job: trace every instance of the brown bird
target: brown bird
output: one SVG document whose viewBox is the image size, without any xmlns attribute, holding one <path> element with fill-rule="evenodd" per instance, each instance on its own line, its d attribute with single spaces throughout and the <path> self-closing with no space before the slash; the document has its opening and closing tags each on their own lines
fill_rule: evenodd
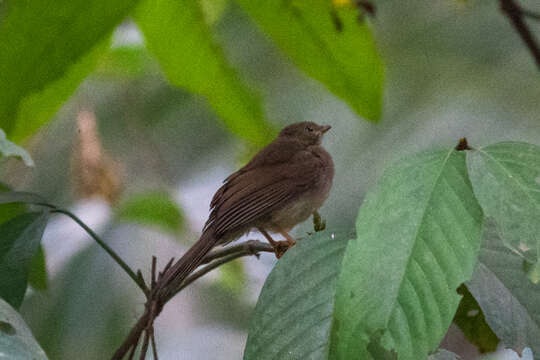
<svg viewBox="0 0 540 360">
<path fill-rule="evenodd" d="M 328 196 L 334 176 L 334 166 L 331 156 L 321 145 L 323 135 L 332 127 L 319 125 L 312 122 L 298 122 L 290 125 L 281 130 L 277 138 L 256 154 L 248 164 L 225 179 L 224 184 L 215 194 L 210 205 L 211 213 L 204 227 L 201 237 L 167 273 L 167 283 L 174 280 L 174 284 L 180 284 L 201 262 L 203 258 L 214 246 L 232 241 L 254 228 L 259 230 L 274 248 L 277 257 L 281 256 L 286 249 L 296 243 L 288 233 L 295 225 L 305 220 L 321 206 Z M 276 242 L 268 232 L 281 234 L 287 242 Z"/>
</svg>

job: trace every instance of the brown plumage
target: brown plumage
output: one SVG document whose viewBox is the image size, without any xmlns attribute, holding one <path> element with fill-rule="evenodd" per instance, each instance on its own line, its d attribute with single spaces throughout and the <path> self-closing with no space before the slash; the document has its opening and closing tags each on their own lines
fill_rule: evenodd
<svg viewBox="0 0 540 360">
<path fill-rule="evenodd" d="M 289 246 L 294 245 L 294 241 L 288 233 L 295 225 L 305 220 L 323 204 L 327 197 L 332 184 L 334 169 L 332 158 L 321 145 L 322 138 L 325 132 L 329 130 L 331 126 L 321 126 L 311 122 L 300 122 L 285 127 L 276 139 L 256 154 L 248 164 L 225 179 L 224 184 L 215 194 L 210 205 L 211 213 L 206 223 L 201 237 L 170 270 L 166 276 L 178 284 L 199 265 L 204 256 L 217 244 L 226 244 L 252 229 L 257 228 L 275 248 L 277 258 L 283 253 L 282 243 L 275 242 L 267 232 L 278 233 L 285 237 Z"/>
</svg>

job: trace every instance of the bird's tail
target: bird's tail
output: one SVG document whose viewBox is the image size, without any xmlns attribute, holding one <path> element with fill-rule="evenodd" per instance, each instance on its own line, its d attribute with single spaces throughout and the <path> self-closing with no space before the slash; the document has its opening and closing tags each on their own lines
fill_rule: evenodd
<svg viewBox="0 0 540 360">
<path fill-rule="evenodd" d="M 164 278 L 161 283 L 163 284 L 162 288 L 158 290 L 162 295 L 169 296 L 185 279 L 192 271 L 200 265 L 205 255 L 215 246 L 219 239 L 215 235 L 213 229 L 208 229 L 202 233 L 200 238 L 176 263 L 164 274 Z"/>
</svg>

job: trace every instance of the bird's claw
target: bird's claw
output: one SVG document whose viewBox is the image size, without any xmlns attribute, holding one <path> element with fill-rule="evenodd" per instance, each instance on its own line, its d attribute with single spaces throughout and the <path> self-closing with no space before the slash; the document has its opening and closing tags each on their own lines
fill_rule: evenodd
<svg viewBox="0 0 540 360">
<path fill-rule="evenodd" d="M 314 230 L 315 232 L 319 232 L 325 230 L 326 228 L 326 222 L 316 210 L 313 214 L 313 220 Z"/>
</svg>

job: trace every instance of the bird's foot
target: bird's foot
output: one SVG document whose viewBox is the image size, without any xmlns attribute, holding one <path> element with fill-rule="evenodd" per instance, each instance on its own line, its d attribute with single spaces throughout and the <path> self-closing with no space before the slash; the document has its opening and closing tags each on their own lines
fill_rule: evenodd
<svg viewBox="0 0 540 360">
<path fill-rule="evenodd" d="M 278 241 L 271 245 L 274 247 L 274 251 L 277 259 L 281 258 L 290 247 L 294 246 L 294 244 L 292 244 L 287 241 Z"/>
<path fill-rule="evenodd" d="M 319 232 L 325 230 L 326 228 L 326 222 L 316 210 L 313 214 L 313 220 L 314 230 L 315 232 Z"/>
</svg>

